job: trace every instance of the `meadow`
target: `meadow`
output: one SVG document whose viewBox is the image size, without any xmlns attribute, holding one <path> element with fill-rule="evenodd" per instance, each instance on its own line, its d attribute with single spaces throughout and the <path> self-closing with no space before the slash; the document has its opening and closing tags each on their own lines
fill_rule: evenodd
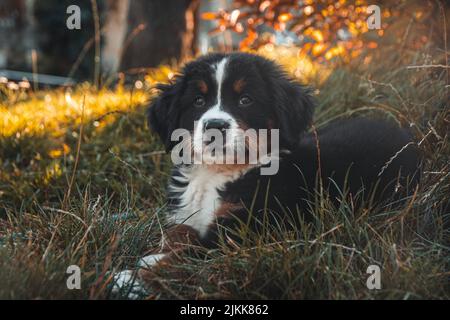
<svg viewBox="0 0 450 320">
<path fill-rule="evenodd" d="M 317 102 L 314 124 L 317 129 L 338 118 L 358 115 L 384 118 L 410 128 L 424 157 L 424 172 L 419 186 L 400 208 L 364 206 L 357 209 L 344 199 L 335 207 L 325 194 L 317 193 L 316 221 L 294 234 L 284 232 L 281 227 L 269 229 L 263 234 L 246 233 L 246 242 L 241 246 L 225 245 L 198 258 L 192 257 L 155 275 L 155 284 L 142 299 L 157 299 L 450 299 L 450 122 L 448 66 L 438 66 L 442 54 L 429 45 L 415 50 L 384 47 L 331 67 L 307 63 L 287 49 L 267 48 L 265 54 L 284 64 L 293 76 L 313 87 Z M 146 125 L 145 110 L 154 93 L 150 88 L 156 82 L 169 80 L 176 71 L 173 67 L 163 66 L 149 73 L 139 87 L 118 83 L 115 87 L 97 89 L 87 82 L 70 89 L 33 90 L 25 84 L 13 85 L 3 78 L 0 90 L 0 299 L 91 299 L 124 298 L 111 293 L 113 272 L 135 267 L 138 259 L 157 246 L 164 225 L 165 187 L 171 165 L 170 157 L 164 153 L 162 145 Z M 366 287 L 367 267 L 375 264 L 381 267 L 381 290 L 370 290 Z M 82 269 L 81 290 L 68 290 L 66 268 L 75 264 Z"/>
</svg>

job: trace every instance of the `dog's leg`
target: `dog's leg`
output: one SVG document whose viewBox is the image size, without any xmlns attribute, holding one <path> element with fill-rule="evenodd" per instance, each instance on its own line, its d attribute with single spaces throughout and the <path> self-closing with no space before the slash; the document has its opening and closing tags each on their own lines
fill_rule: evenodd
<svg viewBox="0 0 450 320">
<path fill-rule="evenodd" d="M 138 267 L 143 268 L 151 268 L 157 264 L 159 262 L 168 256 L 168 253 L 155 253 L 157 254 L 152 254 L 144 257 L 140 259 L 138 263 Z"/>
<path fill-rule="evenodd" d="M 190 226 L 183 224 L 174 225 L 164 232 L 160 250 L 142 258 L 138 264 L 139 269 L 135 271 L 127 270 L 118 273 L 114 278 L 115 282 L 113 292 L 129 292 L 128 298 L 139 298 L 138 290 L 141 290 L 141 296 L 145 291 L 145 287 L 153 283 L 155 278 L 155 273 L 161 268 L 168 267 L 182 262 L 184 257 L 198 253 L 201 247 L 213 248 L 217 246 L 221 237 L 230 241 L 239 242 L 236 236 L 229 234 L 225 235 L 224 230 L 229 230 L 236 229 L 240 221 L 244 221 L 248 211 L 242 209 L 240 205 L 225 203 L 215 213 L 217 220 L 202 239 L 197 230 Z M 127 286 L 127 288 L 122 287 Z"/>
<path fill-rule="evenodd" d="M 179 224 L 173 226 L 166 231 L 163 235 L 161 246 L 161 248 L 158 253 L 154 253 L 142 258 L 139 263 L 139 267 L 146 269 L 153 269 L 167 264 L 179 259 L 183 255 L 195 247 L 200 245 L 199 233 L 191 227 L 183 224 Z"/>
<path fill-rule="evenodd" d="M 123 270 L 123 271 L 116 273 L 113 278 L 113 282 L 112 293 L 119 294 L 124 297 L 135 300 L 146 294 L 146 291 L 143 285 L 142 281 L 140 281 L 138 274 L 136 270 Z"/>
<path fill-rule="evenodd" d="M 180 260 L 195 246 L 199 246 L 199 237 L 198 232 L 191 227 L 183 224 L 179 224 L 171 227 L 165 232 L 162 240 L 161 249 L 157 252 L 141 258 L 138 264 L 139 270 L 125 270 L 116 274 L 113 279 L 114 283 L 112 293 L 120 293 L 125 295 L 131 299 L 136 299 L 145 294 L 145 284 L 149 284 L 154 276 L 155 269 L 165 266 Z"/>
</svg>

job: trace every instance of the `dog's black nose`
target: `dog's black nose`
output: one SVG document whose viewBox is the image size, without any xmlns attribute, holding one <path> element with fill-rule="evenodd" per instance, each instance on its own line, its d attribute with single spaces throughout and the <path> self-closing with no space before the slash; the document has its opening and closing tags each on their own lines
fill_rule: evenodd
<svg viewBox="0 0 450 320">
<path fill-rule="evenodd" d="M 225 130 L 230 128 L 230 124 L 228 121 L 221 119 L 210 119 L 206 121 L 204 125 L 204 130 L 213 129 Z"/>
</svg>

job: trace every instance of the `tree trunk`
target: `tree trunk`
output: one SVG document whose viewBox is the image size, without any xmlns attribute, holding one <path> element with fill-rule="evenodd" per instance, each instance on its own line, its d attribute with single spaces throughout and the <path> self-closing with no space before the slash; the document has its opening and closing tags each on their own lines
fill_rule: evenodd
<svg viewBox="0 0 450 320">
<path fill-rule="evenodd" d="M 103 35 L 104 41 L 104 45 L 102 49 L 102 56 L 101 60 L 102 64 L 102 69 L 104 73 L 111 74 L 117 72 L 119 66 L 122 49 L 127 32 L 128 18 L 128 13 L 130 0 L 123 0 L 119 1 L 115 0 L 106 0 L 106 12 L 105 23 L 103 27 L 104 31 Z"/>
<path fill-rule="evenodd" d="M 169 63 L 173 60 L 181 61 L 194 54 L 195 50 L 196 23 L 195 22 L 199 0 L 134 0 L 130 2 L 128 17 L 128 32 L 123 46 L 120 70 L 125 71 L 136 68 L 140 68 L 155 67 L 162 63 Z"/>
<path fill-rule="evenodd" d="M 15 69 L 25 71 L 31 71 L 31 50 L 35 48 L 34 30 L 33 7 L 35 0 L 0 0 L 0 68 L 4 68 Z"/>
</svg>

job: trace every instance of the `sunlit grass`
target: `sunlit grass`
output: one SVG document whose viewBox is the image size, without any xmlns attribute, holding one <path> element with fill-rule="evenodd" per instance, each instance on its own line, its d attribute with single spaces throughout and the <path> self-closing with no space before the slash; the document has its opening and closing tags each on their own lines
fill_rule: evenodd
<svg viewBox="0 0 450 320">
<path fill-rule="evenodd" d="M 330 63 L 321 63 L 314 61 L 307 55 L 302 53 L 301 49 L 293 46 L 275 46 L 271 44 L 267 44 L 258 49 L 253 51 L 254 52 L 272 60 L 273 60 L 282 65 L 286 72 L 294 78 L 303 83 L 316 86 L 322 84 L 330 75 L 333 69 L 333 65 Z"/>
<path fill-rule="evenodd" d="M 0 85 L 0 298 L 115 298 L 110 293 L 111 273 L 135 266 L 139 258 L 158 245 L 164 224 L 165 186 L 172 164 L 157 136 L 148 130 L 145 119 L 145 109 L 152 93 L 149 89 L 156 83 L 170 81 L 178 70 L 173 66 L 163 66 L 152 71 L 132 88 L 122 87 L 97 91 L 87 84 L 78 86 L 69 91 L 61 89 L 33 92 L 29 89 Z M 421 53 L 398 57 L 398 51 L 388 53 L 390 59 L 378 57 L 377 64 L 330 67 L 303 59 L 295 49 L 268 47 L 259 52 L 283 64 L 291 75 L 318 88 L 315 124 L 320 126 L 336 118 L 359 114 L 386 118 L 411 127 L 425 157 L 425 173 L 415 196 L 399 209 L 356 210 L 345 200 L 337 207 L 325 200 L 315 210 L 316 222 L 293 234 L 274 227 L 261 234 L 250 234 L 241 248 L 224 246 L 201 259 L 189 258 L 182 264 L 161 271 L 158 280 L 165 285 L 149 291 L 149 298 L 169 298 L 298 299 L 449 298 L 448 269 L 450 262 L 449 234 L 445 226 L 449 219 L 450 176 L 448 167 L 450 152 L 448 124 L 449 112 L 444 74 L 427 70 L 412 71 L 405 68 L 409 63 L 421 61 Z M 380 264 L 382 271 L 382 290 L 368 290 L 365 286 L 367 265 Z M 81 267 L 83 289 L 71 291 L 66 289 L 66 268 L 73 263 Z"/>
<path fill-rule="evenodd" d="M 90 84 L 83 84 L 71 89 L 59 89 L 34 92 L 30 90 L 20 92 L 5 84 L 3 90 L 5 96 L 0 106 L 0 201 L 20 203 L 24 199 L 30 200 L 27 196 L 30 192 L 36 196 L 35 201 L 50 190 L 58 190 L 57 194 L 62 195 L 67 187 L 71 173 L 76 166 L 87 174 L 78 175 L 90 179 L 89 169 L 93 175 L 100 174 L 94 170 L 95 165 L 86 160 L 90 155 L 95 156 L 97 165 L 104 166 L 105 151 L 110 156 L 120 153 L 122 146 L 118 147 L 112 144 L 108 132 L 112 130 L 118 131 L 116 126 L 130 125 L 130 121 L 124 125 L 124 119 L 133 114 L 142 114 L 139 122 L 142 132 L 146 132 L 144 110 L 150 96 L 148 91 L 133 89 L 126 89 L 120 84 L 114 89 L 95 90 Z M 123 144 L 129 151 L 136 147 L 137 143 Z M 88 147 L 94 138 L 98 143 L 94 150 Z M 130 142 L 135 137 L 129 136 Z M 111 153 L 107 152 L 110 147 Z"/>
<path fill-rule="evenodd" d="M 80 124 L 83 118 L 87 121 L 101 117 L 108 113 L 121 112 L 130 112 L 137 106 L 141 105 L 148 100 L 148 95 L 141 91 L 137 91 L 131 92 L 119 87 L 113 91 L 104 89 L 97 92 L 88 85 L 76 88 L 72 93 L 71 90 L 60 90 L 39 92 L 38 95 L 30 95 L 29 99 L 17 103 L 13 105 L 0 105 L 1 122 L 0 123 L 0 135 L 4 137 L 27 135 L 32 136 L 48 133 L 52 136 L 58 137 L 64 134 L 68 125 L 72 126 L 76 126 Z M 103 126 L 109 118 L 102 118 L 94 124 L 99 127 Z"/>
</svg>

